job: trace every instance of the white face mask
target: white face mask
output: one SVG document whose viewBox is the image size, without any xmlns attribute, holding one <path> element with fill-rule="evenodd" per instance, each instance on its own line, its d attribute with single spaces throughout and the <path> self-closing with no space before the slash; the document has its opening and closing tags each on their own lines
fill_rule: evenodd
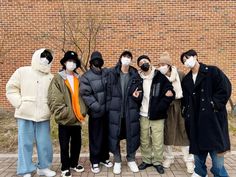
<svg viewBox="0 0 236 177">
<path fill-rule="evenodd" d="M 43 66 L 47 66 L 49 64 L 49 60 L 48 62 L 47 58 L 40 58 L 40 64 L 45 65 Z"/>
<path fill-rule="evenodd" d="M 196 63 L 196 59 L 192 56 L 186 60 L 184 64 L 185 66 L 189 68 L 193 68 L 194 67 Z"/>
<path fill-rule="evenodd" d="M 122 57 L 121 60 L 122 65 L 126 65 L 127 66 L 131 64 L 131 58 L 126 57 Z"/>
<path fill-rule="evenodd" d="M 169 69 L 168 65 L 165 65 L 158 68 L 158 69 L 161 73 L 165 75 L 168 71 Z"/>
<path fill-rule="evenodd" d="M 76 69 L 76 63 L 75 63 L 71 61 L 67 61 L 65 65 L 66 65 L 66 69 L 69 71 L 72 71 Z"/>
</svg>

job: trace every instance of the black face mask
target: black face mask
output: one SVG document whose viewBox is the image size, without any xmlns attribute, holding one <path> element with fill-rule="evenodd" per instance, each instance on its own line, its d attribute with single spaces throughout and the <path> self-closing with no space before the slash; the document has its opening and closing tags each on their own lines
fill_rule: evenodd
<svg viewBox="0 0 236 177">
<path fill-rule="evenodd" d="M 53 56 L 52 55 L 48 50 L 44 50 L 41 54 L 40 57 L 42 58 L 46 58 L 49 62 L 50 64 L 53 59 Z"/>
<path fill-rule="evenodd" d="M 91 60 L 93 61 L 91 62 L 93 66 L 100 68 L 103 66 L 104 62 L 102 59 L 93 59 L 95 60 Z"/>
<path fill-rule="evenodd" d="M 144 72 L 145 70 L 145 72 L 149 70 L 150 66 L 150 64 L 149 63 L 145 63 L 141 65 L 140 67 Z"/>
</svg>

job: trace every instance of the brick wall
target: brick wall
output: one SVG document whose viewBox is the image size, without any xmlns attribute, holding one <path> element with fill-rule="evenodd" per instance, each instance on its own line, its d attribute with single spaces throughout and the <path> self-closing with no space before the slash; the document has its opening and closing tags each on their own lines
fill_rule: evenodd
<svg viewBox="0 0 236 177">
<path fill-rule="evenodd" d="M 199 60 L 207 64 L 213 64 L 219 66 L 228 75 L 232 82 L 233 86 L 233 100 L 236 101 L 235 87 L 236 85 L 236 58 L 236 1 L 232 0 L 210 1 L 212 0 L 180 0 L 176 1 L 172 0 L 168 1 L 150 0 L 122 0 L 118 1 L 114 0 L 64 0 L 64 4 L 61 0 L 23 0 L 19 1 L 7 0 L 0 0 L 0 40 L 4 35 L 6 40 L 0 44 L 0 53 L 8 51 L 6 55 L 0 58 L 4 63 L 0 65 L 0 79 L 1 83 L 0 90 L 0 107 L 10 109 L 11 107 L 5 97 L 5 84 L 14 71 L 20 66 L 29 65 L 31 61 L 32 52 L 38 48 L 45 47 L 52 48 L 55 52 L 55 59 L 53 69 L 54 74 L 60 66 L 59 61 L 63 55 L 61 49 L 62 43 L 59 39 L 63 39 L 63 33 L 62 12 L 65 12 L 66 17 L 74 25 L 79 19 L 82 28 L 89 16 L 102 23 L 102 27 L 98 34 L 96 49 L 101 51 L 105 59 L 105 66 L 111 66 L 115 64 L 119 55 L 124 49 L 128 49 L 133 52 L 135 60 L 140 54 L 148 54 L 156 66 L 160 52 L 167 51 L 171 54 L 174 64 L 186 72 L 179 60 L 179 57 L 182 52 L 192 48 L 198 52 L 199 56 Z M 66 45 L 65 49 L 74 49 L 71 45 Z M 82 39 L 80 45 L 85 45 L 85 41 Z"/>
</svg>

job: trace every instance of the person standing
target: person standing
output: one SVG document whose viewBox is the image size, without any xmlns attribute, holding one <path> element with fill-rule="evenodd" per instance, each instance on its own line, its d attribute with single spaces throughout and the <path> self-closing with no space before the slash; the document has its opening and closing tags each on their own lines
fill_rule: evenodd
<svg viewBox="0 0 236 177">
<path fill-rule="evenodd" d="M 194 158 L 192 154 L 189 154 L 189 141 L 186 133 L 184 121 L 181 111 L 181 100 L 183 96 L 181 84 L 181 81 L 184 76 L 183 72 L 178 71 L 176 67 L 172 65 L 172 60 L 168 52 L 165 52 L 161 54 L 158 65 L 158 69 L 161 73 L 165 75 L 168 80 L 172 83 L 173 88 L 175 92 L 175 99 L 171 104 L 167 112 L 168 116 L 166 120 L 165 121 L 164 134 L 165 156 L 165 162 L 164 160 L 163 165 L 165 168 L 169 168 L 172 163 L 174 163 L 174 157 L 173 153 L 172 146 L 181 146 L 181 150 L 183 154 L 183 159 L 186 165 L 188 174 L 189 173 L 193 173 L 194 169 Z"/>
<path fill-rule="evenodd" d="M 60 62 L 62 66 L 62 70 L 55 75 L 49 87 L 48 96 L 48 104 L 52 113 L 52 117 L 54 118 L 58 125 L 58 131 L 60 147 L 61 163 L 61 177 L 71 177 L 70 168 L 76 172 L 83 172 L 84 170 L 83 166 L 78 163 L 81 147 L 81 124 L 84 120 L 86 115 L 86 107 L 81 96 L 79 92 L 80 87 L 79 84 L 79 76 L 75 69 L 80 68 L 81 63 L 76 52 L 72 51 L 67 51 L 64 55 Z"/>
<path fill-rule="evenodd" d="M 226 104 L 231 94 L 231 83 L 225 74 L 217 67 L 199 63 L 197 52 L 192 49 L 183 53 L 180 58 L 183 64 L 190 69 L 190 70 L 184 78 L 182 82 L 183 96 L 183 107 L 182 111 L 184 116 L 186 129 L 190 142 L 190 153 L 194 154 L 195 168 L 192 177 L 203 177 L 207 176 L 207 169 L 205 164 L 208 153 L 210 154 L 212 161 L 212 165 L 211 172 L 218 177 L 227 177 L 228 174 L 224 166 L 224 154 L 230 150 L 230 143 L 228 127 Z"/>
<path fill-rule="evenodd" d="M 110 150 L 114 155 L 114 161 L 113 174 L 121 174 L 121 159 L 120 144 L 120 140 L 126 139 L 126 145 L 128 166 L 132 172 L 138 172 L 139 170 L 135 161 L 135 154 L 140 144 L 140 132 L 139 113 L 139 109 L 141 101 L 142 95 L 142 83 L 137 71 L 134 67 L 130 66 L 133 57 L 131 51 L 124 51 L 120 56 L 119 60 L 117 64 L 114 68 L 111 68 L 108 74 L 107 95 L 107 106 L 109 125 L 109 146 Z"/>
<path fill-rule="evenodd" d="M 102 68 L 104 61 L 100 52 L 96 51 L 91 54 L 90 63 L 90 69 L 82 75 L 80 82 L 80 93 L 88 108 L 89 120 L 88 127 L 89 125 L 89 143 L 90 157 L 90 161 L 92 165 L 91 170 L 94 173 L 100 173 L 99 162 L 109 168 L 113 166 L 112 162 L 109 159 L 108 135 L 108 121 L 106 117 L 106 84 L 107 80 L 106 73 L 107 73 L 106 68 Z"/>
<path fill-rule="evenodd" d="M 142 170 L 146 169 L 147 167 L 154 166 L 159 174 L 164 174 L 164 169 L 162 165 L 163 159 L 164 123 L 164 122 L 167 117 L 167 110 L 171 102 L 173 101 L 175 93 L 174 94 L 173 88 L 171 84 L 166 77 L 157 70 L 152 66 L 150 58 L 146 55 L 141 55 L 137 60 L 137 64 L 141 69 L 139 74 L 143 80 L 143 97 L 140 110 L 140 119 L 141 133 L 140 137 L 141 141 L 141 146 L 142 162 L 139 166 L 139 169 Z"/>
<path fill-rule="evenodd" d="M 17 118 L 18 132 L 18 151 L 17 174 L 26 177 L 31 177 L 31 173 L 37 169 L 37 174 L 40 175 L 50 176 L 54 176 L 57 174 L 49 168 L 52 162 L 53 157 L 53 153 L 51 140 L 50 135 L 50 111 L 47 104 L 47 98 L 48 88 L 53 76 L 50 72 L 52 62 L 53 58 L 53 53 L 50 49 L 41 48 L 43 49 L 36 50 L 33 55 L 32 58 L 31 66 L 27 66 L 18 68 L 14 73 L 9 80 L 6 85 L 6 96 L 9 101 L 15 108 L 15 117 Z M 34 141 L 36 144 L 38 156 L 38 163 L 34 164 L 32 160 L 33 149 Z"/>
</svg>

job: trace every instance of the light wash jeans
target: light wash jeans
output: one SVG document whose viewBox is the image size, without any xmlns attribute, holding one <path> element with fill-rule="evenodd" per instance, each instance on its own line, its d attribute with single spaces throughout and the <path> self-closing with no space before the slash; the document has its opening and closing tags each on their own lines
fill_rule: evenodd
<svg viewBox="0 0 236 177">
<path fill-rule="evenodd" d="M 52 145 L 50 135 L 50 121 L 36 122 L 28 120 L 20 119 L 18 117 L 17 121 L 18 125 L 18 156 L 17 173 L 18 175 L 22 175 L 33 172 L 37 168 L 42 169 L 47 168 L 51 165 L 53 156 Z M 32 160 L 34 142 L 36 143 L 38 158 L 38 163 L 34 164 Z"/>
<path fill-rule="evenodd" d="M 213 173 L 214 177 L 228 177 L 228 174 L 224 166 L 224 156 L 218 156 L 216 152 L 214 151 L 209 152 L 209 153 L 211 157 L 212 161 L 212 165 L 211 172 Z M 207 175 L 207 168 L 205 164 L 208 153 L 208 152 L 205 152 L 199 155 L 194 155 L 195 163 L 195 170 L 194 168 L 195 173 L 196 173 L 201 176 L 204 177 Z"/>
</svg>

